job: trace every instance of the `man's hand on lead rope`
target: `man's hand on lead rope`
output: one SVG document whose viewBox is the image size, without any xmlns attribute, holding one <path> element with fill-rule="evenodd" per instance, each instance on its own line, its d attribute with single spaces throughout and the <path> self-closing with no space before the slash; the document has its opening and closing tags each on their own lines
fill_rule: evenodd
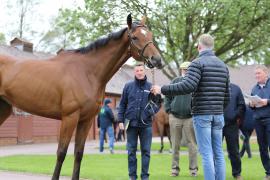
<svg viewBox="0 0 270 180">
<path fill-rule="evenodd" d="M 161 94 L 161 87 L 157 85 L 153 85 L 151 89 L 150 88 L 151 93 L 155 94 L 153 95 Z"/>
</svg>

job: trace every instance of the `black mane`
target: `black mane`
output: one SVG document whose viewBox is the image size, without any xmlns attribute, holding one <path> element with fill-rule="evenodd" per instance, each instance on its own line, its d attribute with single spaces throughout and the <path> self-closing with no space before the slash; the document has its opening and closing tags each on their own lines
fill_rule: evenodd
<svg viewBox="0 0 270 180">
<path fill-rule="evenodd" d="M 120 30 L 119 31 L 110 33 L 108 36 L 104 37 L 102 37 L 93 42 L 91 42 L 88 46 L 79 48 L 74 50 L 77 53 L 82 53 L 84 54 L 89 52 L 95 49 L 99 49 L 97 48 L 105 46 L 110 40 L 116 40 L 122 37 L 124 33 L 127 29 L 128 28 L 124 28 Z"/>
</svg>

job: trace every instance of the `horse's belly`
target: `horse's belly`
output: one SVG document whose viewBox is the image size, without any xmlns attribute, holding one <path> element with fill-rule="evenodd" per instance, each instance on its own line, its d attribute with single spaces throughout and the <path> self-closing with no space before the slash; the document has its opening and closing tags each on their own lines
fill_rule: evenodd
<svg viewBox="0 0 270 180">
<path fill-rule="evenodd" d="M 61 108 L 57 99 L 51 100 L 50 101 L 50 97 L 46 97 L 42 96 L 43 95 L 38 96 L 33 93 L 22 93 L 20 90 L 19 92 L 15 91 L 8 91 L 2 98 L 6 100 L 7 102 L 20 109 L 29 113 L 45 117 L 59 119 L 60 116 L 61 118 Z"/>
<path fill-rule="evenodd" d="M 25 102 L 23 104 L 17 103 L 13 103 L 14 106 L 26 112 L 37 115 L 49 118 L 60 119 L 61 119 L 61 112 L 60 108 L 54 105 L 52 105 L 49 107 L 39 103 L 35 103 Z"/>
</svg>

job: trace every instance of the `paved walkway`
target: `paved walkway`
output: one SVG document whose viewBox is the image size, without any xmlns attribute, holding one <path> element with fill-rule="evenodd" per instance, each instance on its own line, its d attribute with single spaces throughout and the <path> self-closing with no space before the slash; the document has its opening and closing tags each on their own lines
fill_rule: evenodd
<svg viewBox="0 0 270 180">
<path fill-rule="evenodd" d="M 0 171 L 0 179 L 3 180 L 50 180 L 51 178 L 51 176 L 43 175 L 37 175 L 26 173 L 9 172 L 7 171 Z M 60 177 L 60 180 L 70 180 L 70 177 Z"/>
<path fill-rule="evenodd" d="M 26 155 L 31 154 L 48 155 L 52 154 L 56 154 L 57 148 L 58 143 L 42 143 L 40 144 L 34 144 L 20 145 L 4 146 L 0 147 L 0 156 L 5 156 L 22 154 Z M 96 141 L 90 141 L 85 144 L 85 153 L 98 153 L 98 142 Z M 73 154 L 74 148 L 74 142 L 70 143 L 67 154 Z"/>
</svg>

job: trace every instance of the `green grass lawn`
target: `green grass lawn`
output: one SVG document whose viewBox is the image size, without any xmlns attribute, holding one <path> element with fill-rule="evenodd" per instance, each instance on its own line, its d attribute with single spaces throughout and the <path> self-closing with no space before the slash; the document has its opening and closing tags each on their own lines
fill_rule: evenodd
<svg viewBox="0 0 270 180">
<path fill-rule="evenodd" d="M 81 170 L 81 178 L 88 178 L 92 180 L 128 180 L 127 169 L 127 154 L 98 154 L 96 155 L 85 155 L 83 159 Z M 23 156 L 18 156 L 0 157 L 0 170 L 28 172 L 42 174 L 47 174 L 52 175 L 54 167 L 56 156 L 52 155 L 27 155 Z M 150 180 L 174 180 L 178 179 L 185 180 L 190 180 L 195 179 L 189 176 L 188 165 L 188 155 L 181 155 L 180 160 L 180 167 L 181 169 L 180 176 L 175 178 L 169 176 L 170 172 L 171 156 L 170 154 L 153 154 L 151 158 L 150 171 Z M 242 160 L 242 174 L 245 180 L 253 180 L 262 179 L 264 175 L 264 172 L 259 156 L 254 154 L 252 159 L 244 158 Z M 73 156 L 67 156 L 62 169 L 62 175 L 71 176 L 73 165 Z M 232 180 L 230 164 L 226 156 L 226 180 Z M 199 159 L 199 174 L 196 180 L 203 180 L 203 174 L 201 164 L 201 159 Z M 139 155 L 138 164 L 138 172 L 140 172 L 140 157 Z"/>
</svg>

